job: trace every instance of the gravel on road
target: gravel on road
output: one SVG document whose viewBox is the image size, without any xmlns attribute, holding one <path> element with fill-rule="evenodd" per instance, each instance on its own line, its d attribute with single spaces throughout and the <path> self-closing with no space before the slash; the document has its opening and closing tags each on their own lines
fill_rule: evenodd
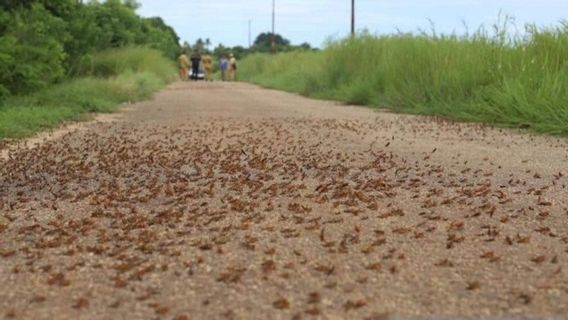
<svg viewBox="0 0 568 320">
<path fill-rule="evenodd" d="M 175 83 L 147 102 L 133 105 L 113 121 L 93 122 L 32 147 L 15 147 L 0 163 L 0 317 L 19 319 L 263 319 L 519 319 L 562 318 L 568 315 L 568 140 L 428 117 L 405 115 L 308 99 L 247 84 L 245 83 Z"/>
</svg>

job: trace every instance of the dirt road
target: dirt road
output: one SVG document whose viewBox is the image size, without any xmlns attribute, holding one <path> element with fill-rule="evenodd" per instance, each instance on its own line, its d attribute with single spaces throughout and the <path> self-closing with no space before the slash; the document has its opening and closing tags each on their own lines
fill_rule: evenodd
<svg viewBox="0 0 568 320">
<path fill-rule="evenodd" d="M 568 314 L 568 140 L 523 134 L 480 126 L 337 105 L 244 84 L 212 83 L 175 83 L 151 101 L 134 105 L 115 122 L 96 122 L 32 149 L 20 148 L 0 163 L 0 317 L 23 319 L 394 319 L 408 317 L 525 316 L 562 318 Z"/>
</svg>

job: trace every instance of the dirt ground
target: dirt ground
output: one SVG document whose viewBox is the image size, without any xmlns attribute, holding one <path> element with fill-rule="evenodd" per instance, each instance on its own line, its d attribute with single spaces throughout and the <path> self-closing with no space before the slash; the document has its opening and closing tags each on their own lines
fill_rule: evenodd
<svg viewBox="0 0 568 320">
<path fill-rule="evenodd" d="M 568 140 L 425 117 L 402 115 L 320 101 L 240 83 L 175 83 L 147 102 L 135 104 L 112 121 L 90 122 L 31 148 L 23 145 L 12 148 L 0 162 L 0 317 L 20 319 L 266 319 L 565 319 L 568 315 Z"/>
</svg>

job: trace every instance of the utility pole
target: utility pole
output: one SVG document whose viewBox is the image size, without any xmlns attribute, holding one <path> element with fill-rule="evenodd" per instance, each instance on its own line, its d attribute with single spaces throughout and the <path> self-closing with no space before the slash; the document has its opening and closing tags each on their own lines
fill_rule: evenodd
<svg viewBox="0 0 568 320">
<path fill-rule="evenodd" d="M 251 21 L 249 18 L 248 23 L 248 39 L 249 47 L 250 49 L 252 45 L 251 42 Z"/>
<path fill-rule="evenodd" d="M 351 15 L 351 36 L 354 37 L 355 35 L 355 0 L 351 0 L 351 8 L 352 6 Z"/>
<path fill-rule="evenodd" d="M 273 53 L 276 53 L 276 48 L 275 29 L 275 0 L 273 0 L 272 3 L 272 42 L 271 44 Z"/>
</svg>

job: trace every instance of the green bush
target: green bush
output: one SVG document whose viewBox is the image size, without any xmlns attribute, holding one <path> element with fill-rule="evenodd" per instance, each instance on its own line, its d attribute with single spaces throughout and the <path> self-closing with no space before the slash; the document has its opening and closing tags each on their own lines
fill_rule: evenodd
<svg viewBox="0 0 568 320">
<path fill-rule="evenodd" d="M 481 29 L 475 34 L 463 37 L 401 34 L 379 37 L 363 34 L 355 38 L 331 43 L 321 52 L 300 52 L 272 55 L 252 55 L 240 63 L 240 79 L 275 88 L 280 88 L 314 97 L 335 99 L 350 103 L 377 106 L 388 106 L 396 111 L 447 116 L 468 121 L 482 121 L 505 126 L 527 126 L 537 131 L 555 134 L 568 134 L 568 25 L 564 24 L 556 28 L 540 29 L 527 25 L 525 37 L 511 37 L 497 28 L 493 35 Z"/>
<path fill-rule="evenodd" d="M 57 126 L 61 121 L 79 119 L 86 112 L 111 112 L 119 103 L 144 99 L 175 77 L 174 59 L 180 50 L 179 39 L 173 29 L 165 24 L 161 18 L 142 18 L 135 13 L 136 1 L 108 0 L 104 1 L 48 0 L 7 0 L 0 3 L 0 139 L 25 136 L 43 128 Z"/>
<path fill-rule="evenodd" d="M 9 17 L 7 12 L 0 13 L 0 23 L 4 25 L 4 32 L 0 40 L 0 94 L 5 96 L 8 92 L 24 94 L 43 88 L 63 78 L 64 74 L 63 62 L 66 57 L 63 46 L 58 39 L 65 37 L 64 23 L 61 19 L 54 17 L 41 5 L 34 5 L 29 9 L 21 9 L 13 11 Z"/>
<path fill-rule="evenodd" d="M 107 0 L 103 2 L 95 1 L 60 0 L 56 1 L 46 0 L 0 1 L 0 101 L 10 95 L 22 95 L 31 93 L 48 86 L 76 76 L 85 72 L 83 68 L 97 53 L 105 50 L 137 46 L 157 49 L 173 62 L 180 50 L 179 39 L 174 30 L 165 24 L 161 18 L 144 18 L 136 15 L 136 1 Z"/>
<path fill-rule="evenodd" d="M 123 102 L 134 102 L 149 98 L 154 93 L 176 77 L 175 66 L 158 51 L 151 49 L 129 49 L 115 50 L 111 56 L 108 52 L 93 56 L 94 61 L 101 59 L 110 63 L 114 58 L 122 62 L 120 69 L 114 69 L 117 75 L 106 78 L 86 77 L 55 85 L 26 96 L 9 97 L 0 108 L 0 138 L 17 138 L 24 137 L 43 129 L 58 126 L 62 121 L 78 120 L 84 118 L 85 113 L 98 112 L 113 112 Z M 151 58 L 152 65 L 146 68 L 141 62 Z M 146 58 L 140 58 L 143 52 Z"/>
</svg>

